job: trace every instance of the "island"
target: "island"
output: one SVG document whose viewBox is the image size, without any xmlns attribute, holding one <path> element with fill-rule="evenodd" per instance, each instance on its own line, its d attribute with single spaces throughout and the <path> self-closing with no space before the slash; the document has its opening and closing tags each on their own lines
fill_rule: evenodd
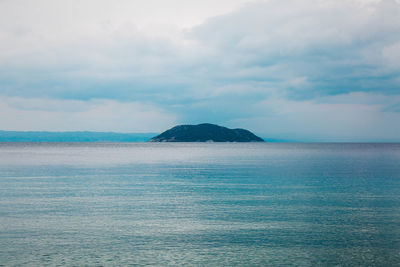
<svg viewBox="0 0 400 267">
<path fill-rule="evenodd" d="M 172 128 L 150 139 L 149 142 L 264 142 L 264 140 L 251 132 L 247 130 L 243 129 L 231 129 L 217 125 L 208 123 L 203 123 L 196 125 L 179 125 Z"/>
</svg>

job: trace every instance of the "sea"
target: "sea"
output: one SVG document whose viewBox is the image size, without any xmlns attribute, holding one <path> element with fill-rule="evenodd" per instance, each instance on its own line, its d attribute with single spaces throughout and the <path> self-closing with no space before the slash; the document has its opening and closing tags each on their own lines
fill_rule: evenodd
<svg viewBox="0 0 400 267">
<path fill-rule="evenodd" d="M 0 266 L 400 266 L 400 144 L 344 143 L 0 143 Z"/>
</svg>

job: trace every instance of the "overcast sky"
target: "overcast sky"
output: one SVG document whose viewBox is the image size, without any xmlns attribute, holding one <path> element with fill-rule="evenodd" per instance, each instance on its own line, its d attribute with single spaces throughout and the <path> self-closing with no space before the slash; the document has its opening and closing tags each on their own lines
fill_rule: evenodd
<svg viewBox="0 0 400 267">
<path fill-rule="evenodd" d="M 0 130 L 21 130 L 72 131 L 78 130 L 128 132 L 160 132 L 177 124 L 215 123 L 229 127 L 247 128 L 264 137 L 299 140 L 334 141 L 400 141 L 400 2 L 395 0 L 273 0 L 257 1 L 235 0 L 113 0 L 0 0 Z"/>
</svg>

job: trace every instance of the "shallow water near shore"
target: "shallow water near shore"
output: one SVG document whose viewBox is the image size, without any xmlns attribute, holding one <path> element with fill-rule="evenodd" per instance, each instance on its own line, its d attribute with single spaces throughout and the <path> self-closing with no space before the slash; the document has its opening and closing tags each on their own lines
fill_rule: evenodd
<svg viewBox="0 0 400 267">
<path fill-rule="evenodd" d="M 207 143 L 0 143 L 0 266 L 60 266 L 64 265 L 111 266 L 125 265 L 178 266 L 333 266 L 400 266 L 400 144 L 345 144 Z"/>
</svg>

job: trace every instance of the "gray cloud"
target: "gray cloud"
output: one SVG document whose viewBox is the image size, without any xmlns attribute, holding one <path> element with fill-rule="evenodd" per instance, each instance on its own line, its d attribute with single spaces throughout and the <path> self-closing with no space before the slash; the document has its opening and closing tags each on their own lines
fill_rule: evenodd
<svg viewBox="0 0 400 267">
<path fill-rule="evenodd" d="M 250 4 L 237 12 L 215 18 L 192 30 L 189 35 L 204 45 L 213 47 L 215 59 L 226 72 L 231 73 L 233 77 L 248 70 L 246 78 L 255 80 L 278 81 L 283 90 L 287 90 L 294 95 L 298 94 L 303 97 L 314 97 L 314 93 L 302 89 L 310 89 L 318 94 L 337 94 L 354 91 L 379 91 L 385 93 L 397 93 L 400 68 L 394 62 L 393 57 L 398 57 L 400 38 L 400 5 L 394 1 L 382 1 L 368 5 L 353 1 L 298 1 L 272 1 Z M 297 88 L 284 86 L 286 81 L 306 77 L 307 83 Z M 255 67 L 260 67 L 254 72 Z"/>
<path fill-rule="evenodd" d="M 387 118 L 398 119 L 400 72 L 400 5 L 395 0 L 372 1 L 350 0 L 341 1 L 301 0 L 278 1 L 278 0 L 252 2 L 238 8 L 243 1 L 238 1 L 226 8 L 215 6 L 213 12 L 205 11 L 207 4 L 198 6 L 200 14 L 181 1 L 174 2 L 177 11 L 188 12 L 179 22 L 172 8 L 155 1 L 141 6 L 139 1 L 122 1 L 119 6 L 108 1 L 86 2 L 73 1 L 68 6 L 50 1 L 22 1 L 20 6 L 13 1 L 0 1 L 0 95 L 7 99 L 18 97 L 28 103 L 29 98 L 57 99 L 61 101 L 82 101 L 80 105 L 98 99 L 107 99 L 120 103 L 142 103 L 159 109 L 160 113 L 176 114 L 168 121 L 189 122 L 208 121 L 236 126 L 245 125 L 267 134 L 273 124 L 276 132 L 304 131 L 297 122 L 306 121 L 309 128 L 322 135 L 327 127 L 317 113 L 330 117 L 338 127 L 336 136 L 345 135 L 349 125 L 341 123 L 343 113 L 339 112 L 342 104 L 350 112 L 357 115 L 352 122 L 372 116 L 386 122 L 372 121 L 365 126 L 359 125 L 360 129 L 374 128 L 379 124 L 393 138 L 393 129 Z M 156 11 L 151 5 L 159 3 L 164 13 Z M 136 7 L 142 8 L 147 17 L 139 14 Z M 279 109 L 288 110 L 285 116 Z M 22 106 L 7 110 L 13 112 Z M 379 99 L 378 104 L 370 99 Z"/>
</svg>

